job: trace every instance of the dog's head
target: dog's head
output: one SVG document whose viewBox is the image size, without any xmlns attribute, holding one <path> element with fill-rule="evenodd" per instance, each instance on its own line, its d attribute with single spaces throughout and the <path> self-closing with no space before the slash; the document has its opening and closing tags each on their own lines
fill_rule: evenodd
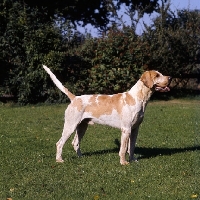
<svg viewBox="0 0 200 200">
<path fill-rule="evenodd" d="M 147 87 L 156 91 L 162 92 L 166 92 L 170 91 L 170 88 L 167 86 L 169 86 L 171 81 L 171 77 L 169 76 L 165 76 L 161 74 L 161 73 L 157 71 L 151 70 L 152 71 L 147 71 L 143 73 L 140 79 L 144 84 Z"/>
</svg>

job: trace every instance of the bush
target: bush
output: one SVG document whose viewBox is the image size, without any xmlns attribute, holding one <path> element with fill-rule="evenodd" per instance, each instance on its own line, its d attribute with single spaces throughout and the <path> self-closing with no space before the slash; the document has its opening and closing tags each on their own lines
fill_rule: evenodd
<svg viewBox="0 0 200 200">
<path fill-rule="evenodd" d="M 193 73 L 196 68 L 199 59 L 199 55 L 198 53 L 200 49 L 199 43 L 200 39 L 199 29 L 200 23 L 199 13 L 195 11 L 191 12 L 185 10 L 181 11 L 178 11 L 178 17 L 173 13 L 168 12 L 168 10 L 162 10 L 160 16 L 154 20 L 153 27 L 147 27 L 147 31 L 144 33 L 143 38 L 148 44 L 148 49 L 150 56 L 147 64 L 149 69 L 153 68 L 165 73 L 173 75 L 176 77 L 184 77 L 187 73 L 187 75 Z"/>
<path fill-rule="evenodd" d="M 153 69 L 172 76 L 182 78 L 189 77 L 197 68 L 197 64 L 199 61 L 199 30 L 200 20 L 198 12 L 179 11 L 177 16 L 168 10 L 163 9 L 160 16 L 154 20 L 154 23 L 152 27 L 148 27 L 142 36 L 136 36 L 130 27 L 126 27 L 122 30 L 112 30 L 104 37 L 97 39 L 86 39 L 84 43 L 69 54 L 71 57 L 69 69 L 69 80 L 71 76 L 74 90 L 76 94 L 91 93 L 106 93 L 121 92 L 130 88 L 138 79 L 143 70 L 149 70 Z"/>
<path fill-rule="evenodd" d="M 69 53 L 71 60 L 69 60 L 69 71 L 71 71 L 69 77 L 72 77 L 74 90 L 77 94 L 90 93 L 105 93 L 107 94 L 115 92 L 121 92 L 131 88 L 132 85 L 138 80 L 139 76 L 143 70 L 143 65 L 144 67 L 146 57 L 145 53 L 143 49 L 144 43 L 141 42 L 138 36 L 136 36 L 128 27 L 125 31 L 117 30 L 113 30 L 109 32 L 107 36 L 98 39 L 94 39 L 90 38 L 85 40 L 85 41 L 80 47 Z"/>
<path fill-rule="evenodd" d="M 163 7 L 160 12 L 160 16 L 155 19 L 152 27 L 146 26 L 146 32 L 141 36 L 137 36 L 131 28 L 125 26 L 121 29 L 114 28 L 105 35 L 100 38 L 93 38 L 87 35 L 69 34 L 69 37 L 65 37 L 59 26 L 53 21 L 46 23 L 47 14 L 38 12 L 37 9 L 31 9 L 22 3 L 5 0 L 4 3 L 0 3 L 0 20 L 2 25 L 0 29 L 0 94 L 13 94 L 21 104 L 43 102 L 66 102 L 67 98 L 54 85 L 40 64 L 45 64 L 50 67 L 62 83 L 67 86 L 69 90 L 78 95 L 88 93 L 103 93 L 108 94 L 126 91 L 132 87 L 144 70 L 154 69 L 166 74 L 181 78 L 197 71 L 197 64 L 200 59 L 199 35 L 200 20 L 198 12 L 179 11 L 177 16 Z M 68 26 L 66 31 L 71 30 Z"/>
<path fill-rule="evenodd" d="M 1 83 L 4 89 L 1 93 L 10 93 L 17 97 L 19 103 L 23 104 L 28 103 L 34 103 L 46 100 L 48 95 L 51 98 L 52 93 L 47 92 L 50 88 L 46 81 L 46 75 L 41 65 L 42 63 L 46 63 L 51 66 L 52 65 L 56 68 L 60 67 L 66 58 L 65 53 L 65 49 L 62 41 L 63 39 L 59 29 L 54 26 L 53 22 L 46 24 L 45 13 L 41 14 L 36 10 L 30 10 L 26 5 L 16 2 L 4 1 L 8 4 L 2 4 L 4 9 L 0 10 L 0 16 L 5 25 L 1 27 L 0 38 L 0 52 L 2 52 L 2 56 L 0 59 L 2 65 L 1 68 L 3 74 Z"/>
</svg>

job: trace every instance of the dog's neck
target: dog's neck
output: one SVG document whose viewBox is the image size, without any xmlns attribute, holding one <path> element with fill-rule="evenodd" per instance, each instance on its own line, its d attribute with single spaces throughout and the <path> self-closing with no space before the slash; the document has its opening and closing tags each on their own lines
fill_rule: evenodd
<svg viewBox="0 0 200 200">
<path fill-rule="evenodd" d="M 146 86 L 144 84 L 141 80 L 138 80 L 136 84 L 131 88 L 129 92 L 130 92 L 130 95 L 131 93 L 133 97 L 136 97 L 141 101 L 145 103 L 147 103 L 154 92 L 154 89 L 149 88 Z"/>
</svg>

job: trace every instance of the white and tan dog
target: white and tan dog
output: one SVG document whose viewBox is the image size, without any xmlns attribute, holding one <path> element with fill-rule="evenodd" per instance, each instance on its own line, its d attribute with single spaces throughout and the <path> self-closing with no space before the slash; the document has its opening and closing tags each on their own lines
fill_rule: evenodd
<svg viewBox="0 0 200 200">
<path fill-rule="evenodd" d="M 71 102 L 68 106 L 65 112 L 65 121 L 62 136 L 56 144 L 57 148 L 56 161 L 59 162 L 64 162 L 62 158 L 62 149 L 65 143 L 72 133 L 76 130 L 76 133 L 72 143 L 75 151 L 77 152 L 78 156 L 81 156 L 80 146 L 80 142 L 86 131 L 88 124 L 98 123 L 107 125 L 121 129 L 121 144 L 119 153 L 120 159 L 120 163 L 123 165 L 129 164 L 128 163 L 125 158 L 126 150 L 129 154 L 129 161 L 137 160 L 134 157 L 134 152 L 136 140 L 138 133 L 139 126 L 143 119 L 145 110 L 147 103 L 154 91 L 167 92 L 171 89 L 168 87 L 172 78 L 168 76 L 164 76 L 160 73 L 153 70 L 144 72 L 141 77 L 133 87 L 127 92 L 110 95 L 88 95 L 76 96 L 69 91 L 62 84 L 51 71 L 49 68 L 43 65 L 43 67 L 47 72 L 57 87 L 64 93 L 68 96 Z"/>
</svg>

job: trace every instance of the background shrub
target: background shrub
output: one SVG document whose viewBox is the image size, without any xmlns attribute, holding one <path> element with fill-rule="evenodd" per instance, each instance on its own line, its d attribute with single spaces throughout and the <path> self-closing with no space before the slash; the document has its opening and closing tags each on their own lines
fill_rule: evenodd
<svg viewBox="0 0 200 200">
<path fill-rule="evenodd" d="M 148 50 L 150 55 L 148 62 L 149 69 L 155 68 L 165 73 L 169 73 L 177 77 L 183 77 L 194 72 L 199 62 L 200 56 L 199 52 L 200 48 L 199 42 L 200 40 L 200 31 L 199 33 L 200 22 L 199 13 L 196 11 L 189 12 L 185 10 L 177 12 L 178 16 L 174 15 L 174 13 L 169 13 L 168 10 L 161 10 L 161 15 L 155 19 L 152 27 L 147 27 L 147 31 L 144 33 L 143 38 L 148 44 Z"/>
<path fill-rule="evenodd" d="M 123 31 L 119 30 L 114 30 L 110 31 L 107 35 L 101 38 L 95 39 L 91 38 L 86 40 L 79 48 L 71 52 L 71 61 L 68 62 L 68 66 L 70 67 L 71 74 L 70 76 L 74 83 L 73 84 L 74 89 L 78 94 L 85 93 L 106 93 L 121 92 L 130 88 L 137 79 L 143 70 L 144 60 L 143 56 L 144 52 L 142 47 L 143 45 L 137 36 L 131 31 L 127 29 L 128 30 Z"/>
<path fill-rule="evenodd" d="M 41 67 L 41 63 L 53 64 L 55 68 L 62 65 L 66 57 L 64 52 L 65 48 L 62 42 L 63 38 L 57 27 L 51 23 L 45 24 L 45 15 L 41 15 L 36 9 L 31 10 L 25 5 L 23 5 L 18 2 L 13 2 L 5 6 L 6 8 L 0 12 L 2 19 L 6 25 L 1 29 L 0 42 L 0 50 L 2 53 L 1 59 L 0 57 L 2 76 L 1 77 L 1 83 L 4 90 L 0 92 L 12 94 L 17 97 L 18 102 L 23 104 L 28 103 L 35 103 L 40 101 L 44 101 L 47 97 L 47 92 L 51 97 L 51 94 L 47 91 L 50 89 L 45 82 L 46 75 Z"/>
<path fill-rule="evenodd" d="M 45 20 L 49 17 L 45 12 L 41 12 L 36 9 L 31 9 L 26 5 L 18 1 L 15 2 L 7 0 L 2 4 L 1 2 L 0 18 L 1 22 L 0 33 L 0 95 L 9 94 L 14 95 L 19 103 L 24 104 L 42 102 L 66 102 L 67 98 L 56 88 L 42 67 L 42 64 L 46 64 L 56 75 L 63 84 L 76 95 L 94 93 L 101 93 L 108 94 L 120 92 L 130 89 L 139 78 L 141 74 L 144 70 L 154 69 L 180 79 L 176 79 L 180 83 L 183 79 L 192 77 L 196 75 L 195 81 L 199 82 L 199 69 L 197 64 L 200 63 L 200 49 L 199 45 L 200 33 L 199 29 L 200 25 L 200 20 L 199 13 L 195 11 L 179 11 L 177 15 L 169 11 L 168 7 L 161 7 L 160 14 L 154 21 L 152 26 L 146 26 L 145 32 L 140 36 L 136 35 L 134 27 L 128 27 L 118 28 L 114 25 L 109 32 L 98 38 L 94 38 L 87 34 L 83 35 L 73 32 L 71 26 L 60 17 L 55 20 Z"/>
</svg>

